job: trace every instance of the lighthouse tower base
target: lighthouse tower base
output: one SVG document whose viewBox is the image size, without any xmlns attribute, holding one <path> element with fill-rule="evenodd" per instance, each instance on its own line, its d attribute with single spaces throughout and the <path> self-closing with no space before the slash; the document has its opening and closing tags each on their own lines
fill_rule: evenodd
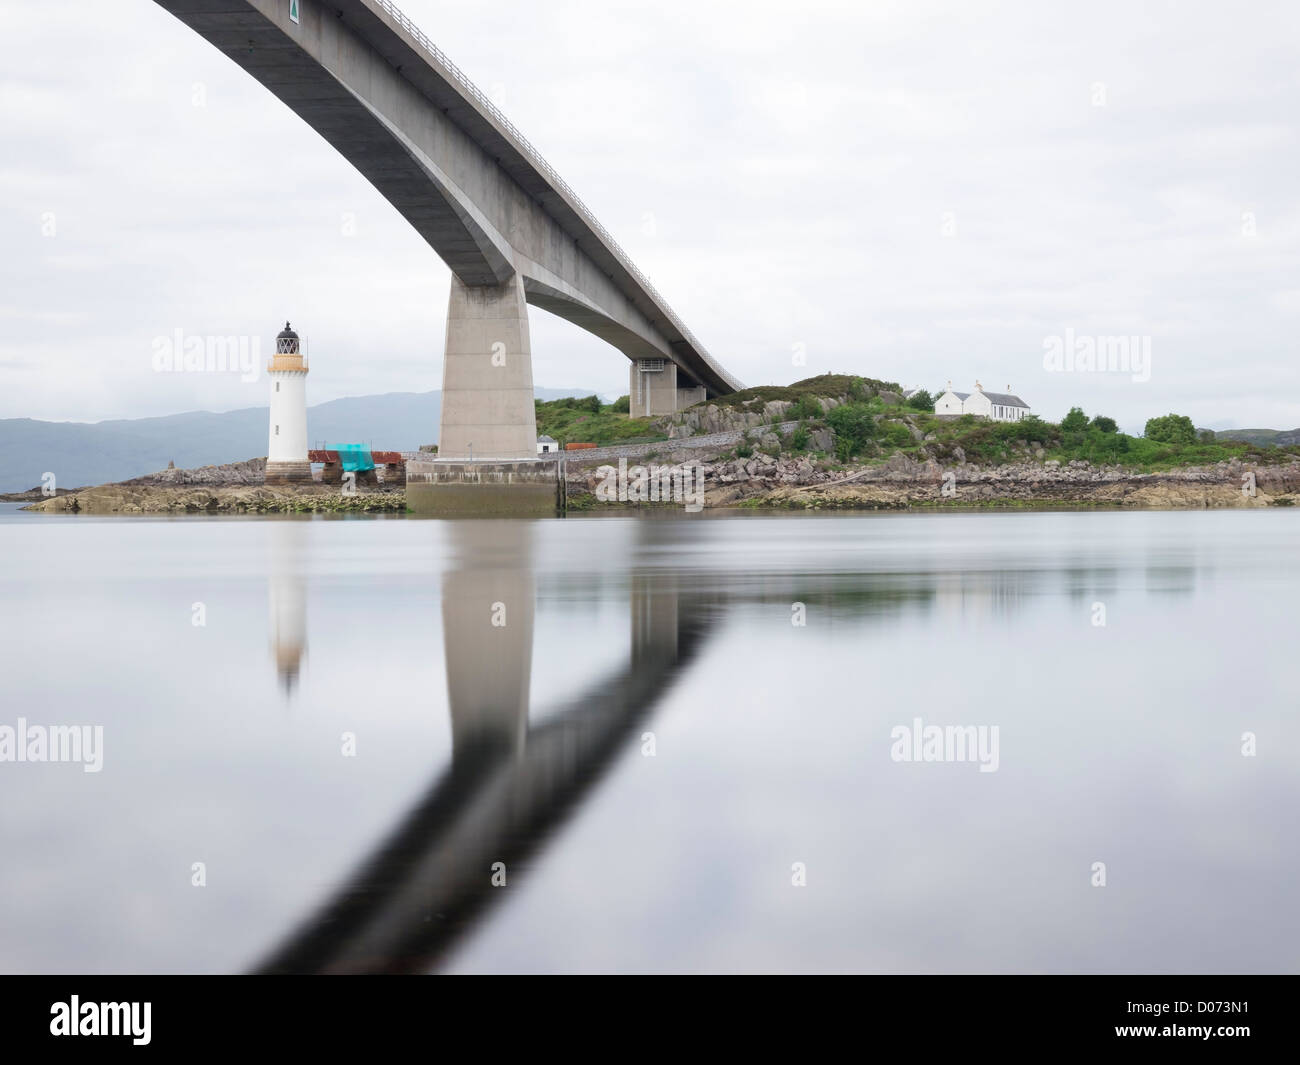
<svg viewBox="0 0 1300 1065">
<path fill-rule="evenodd" d="M 279 461 L 267 463 L 265 474 L 265 485 L 280 485 L 311 484 L 313 481 L 310 462 L 290 462 Z"/>
</svg>

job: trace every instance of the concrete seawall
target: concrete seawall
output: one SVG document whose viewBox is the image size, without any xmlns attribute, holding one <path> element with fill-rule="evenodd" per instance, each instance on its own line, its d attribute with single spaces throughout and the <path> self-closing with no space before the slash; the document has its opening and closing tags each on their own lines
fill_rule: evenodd
<svg viewBox="0 0 1300 1065">
<path fill-rule="evenodd" d="M 553 517 L 565 510 L 564 462 L 521 460 L 513 462 L 463 462 L 411 461 L 406 466 L 406 499 L 411 512 L 417 515 L 455 517 Z"/>
</svg>

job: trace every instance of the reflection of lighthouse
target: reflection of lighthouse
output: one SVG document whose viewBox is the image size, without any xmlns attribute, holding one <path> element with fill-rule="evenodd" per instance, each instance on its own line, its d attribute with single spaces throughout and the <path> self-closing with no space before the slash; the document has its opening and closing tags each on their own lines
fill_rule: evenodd
<svg viewBox="0 0 1300 1065">
<path fill-rule="evenodd" d="M 292 691 L 298 679 L 306 645 L 306 578 L 302 569 L 308 525 L 304 521 L 284 520 L 271 523 L 271 549 L 269 583 L 269 631 L 278 674 L 286 694 Z"/>
<path fill-rule="evenodd" d="M 286 320 L 285 328 L 277 335 L 275 354 L 267 370 L 271 381 L 269 439 L 265 481 L 270 484 L 309 483 L 312 479 L 308 452 L 305 391 L 308 366 L 299 337 Z"/>
</svg>

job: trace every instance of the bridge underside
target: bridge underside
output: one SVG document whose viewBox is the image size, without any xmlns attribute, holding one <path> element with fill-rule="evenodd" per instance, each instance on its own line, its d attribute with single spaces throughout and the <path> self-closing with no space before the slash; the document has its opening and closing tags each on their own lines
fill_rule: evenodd
<svg viewBox="0 0 1300 1065">
<path fill-rule="evenodd" d="M 726 394 L 742 386 L 707 354 L 554 172 L 472 85 L 401 16 L 376 0 L 299 0 L 297 22 L 283 0 L 155 0 L 259 80 L 326 139 L 392 203 L 446 262 L 454 274 L 449 306 L 440 457 L 464 460 L 473 441 L 475 457 L 535 458 L 531 363 L 524 303 L 539 306 L 606 340 L 632 360 L 630 394 L 638 398 L 637 413 L 664 414 L 709 395 Z"/>
</svg>

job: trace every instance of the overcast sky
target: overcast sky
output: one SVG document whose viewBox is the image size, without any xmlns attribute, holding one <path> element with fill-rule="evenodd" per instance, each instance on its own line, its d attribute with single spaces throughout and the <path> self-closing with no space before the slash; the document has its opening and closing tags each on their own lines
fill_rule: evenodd
<svg viewBox="0 0 1300 1065">
<path fill-rule="evenodd" d="M 1011 389 L 1052 420 L 1074 403 L 1139 429 L 1147 416 L 1178 410 L 1206 426 L 1300 426 L 1300 216 L 1295 183 L 1300 170 L 1300 6 L 1287 3 L 988 3 L 555 0 L 482 4 L 405 0 L 404 9 L 502 107 L 611 230 L 712 354 L 747 384 L 784 383 L 825 371 L 861 373 L 919 387 Z M 85 421 L 266 404 L 266 378 L 153 371 L 157 336 L 260 334 L 264 352 L 286 317 L 311 341 L 310 399 L 439 388 L 449 273 L 434 252 L 350 165 L 265 88 L 151 0 L 0 0 L 0 417 Z M 531 309 L 535 384 L 621 394 L 627 390 L 627 359 L 574 326 Z M 1149 381 L 1127 373 L 1048 372 L 1044 343 L 1072 335 L 1149 337 Z"/>
</svg>

